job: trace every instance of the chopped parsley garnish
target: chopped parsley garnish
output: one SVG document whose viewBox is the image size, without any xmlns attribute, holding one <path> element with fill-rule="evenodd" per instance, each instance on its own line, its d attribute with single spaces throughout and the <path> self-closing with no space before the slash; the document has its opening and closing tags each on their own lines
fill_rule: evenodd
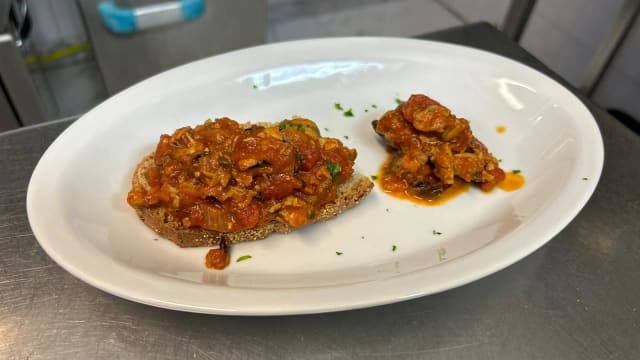
<svg viewBox="0 0 640 360">
<path fill-rule="evenodd" d="M 372 104 L 371 107 L 373 108 L 377 108 L 377 105 L 376 104 Z"/>
<path fill-rule="evenodd" d="M 334 104 L 335 109 L 342 111 L 344 110 L 340 103 L 337 102 L 335 103 Z"/>
<path fill-rule="evenodd" d="M 436 108 L 431 107 L 430 109 L 429 107 L 427 111 L 430 113 L 432 113 L 436 111 Z"/>
<path fill-rule="evenodd" d="M 582 180 L 586 180 L 585 181 L 589 179 L 587 177 L 583 177 Z"/>
<path fill-rule="evenodd" d="M 376 175 L 371 175 L 371 179 L 373 180 L 377 180 L 378 178 L 378 176 Z"/>
<path fill-rule="evenodd" d="M 365 237 L 366 236 L 361 236 L 361 239 L 364 239 Z"/>
<path fill-rule="evenodd" d="M 286 121 L 282 121 L 278 126 L 278 128 L 281 132 L 282 131 L 288 128 L 295 128 L 296 131 L 304 132 L 304 129 L 305 125 L 301 124 L 294 124 L 289 120 L 284 120 Z"/>
<path fill-rule="evenodd" d="M 347 117 L 353 117 L 354 115 L 352 110 L 350 107 L 350 109 L 344 112 L 343 115 Z"/>
<path fill-rule="evenodd" d="M 512 170 L 512 174 L 517 174 L 521 173 L 521 170 L 515 169 L 516 170 Z"/>
<path fill-rule="evenodd" d="M 338 251 L 334 252 L 337 253 L 335 254 L 339 256 L 343 255 L 343 253 Z"/>
<path fill-rule="evenodd" d="M 330 162 L 327 162 L 326 164 L 332 177 L 332 179 L 334 179 L 340 174 L 341 170 L 341 166 L 338 164 Z"/>
<path fill-rule="evenodd" d="M 348 135 L 344 135 L 344 138 L 348 140 L 349 138 L 349 136 Z"/>
<path fill-rule="evenodd" d="M 404 103 L 404 101 L 398 98 L 397 99 L 396 97 L 395 102 L 399 105 Z"/>
<path fill-rule="evenodd" d="M 498 159 L 498 161 L 500 164 L 503 160 L 502 159 Z"/>
<path fill-rule="evenodd" d="M 326 127 L 323 129 L 328 132 L 330 130 Z"/>
<path fill-rule="evenodd" d="M 433 235 L 441 235 L 442 233 L 438 231 L 434 230 L 432 232 Z"/>
<path fill-rule="evenodd" d="M 364 112 L 368 112 L 369 110 L 368 109 L 364 109 Z"/>
<path fill-rule="evenodd" d="M 247 260 L 252 258 L 252 256 L 250 255 L 244 255 L 237 258 L 236 262 L 239 262 Z"/>
<path fill-rule="evenodd" d="M 389 208 L 386 208 L 385 211 L 388 212 L 390 211 Z"/>
<path fill-rule="evenodd" d="M 392 252 L 395 252 L 397 248 L 398 247 L 394 244 L 393 246 L 392 244 Z"/>
<path fill-rule="evenodd" d="M 259 87 L 255 84 L 253 84 L 252 87 L 253 89 L 257 89 Z"/>
</svg>

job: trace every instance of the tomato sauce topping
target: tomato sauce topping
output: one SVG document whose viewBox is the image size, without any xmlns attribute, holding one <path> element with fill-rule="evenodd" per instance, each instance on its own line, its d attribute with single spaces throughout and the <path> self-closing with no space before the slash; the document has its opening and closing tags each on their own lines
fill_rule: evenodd
<svg viewBox="0 0 640 360">
<path fill-rule="evenodd" d="M 317 125 L 310 120 L 301 118 L 285 120 L 274 126 L 253 125 L 248 128 L 228 118 L 220 118 L 195 127 L 186 127 L 176 130 L 172 135 L 162 134 L 153 156 L 154 165 L 147 170 L 145 175 L 146 183 L 135 187 L 128 194 L 128 203 L 134 207 L 147 206 L 158 206 L 166 208 L 171 215 L 186 227 L 199 227 L 225 233 L 252 228 L 274 220 L 296 227 L 303 226 L 313 219 L 320 208 L 336 198 L 337 187 L 351 177 L 356 156 L 356 150 L 345 147 L 338 139 L 321 137 Z"/>
<path fill-rule="evenodd" d="M 482 190 L 488 191 L 492 189 L 505 178 L 505 173 L 499 166 L 499 162 L 473 134 L 467 120 L 453 115 L 449 109 L 425 95 L 412 95 L 407 101 L 402 103 L 395 109 L 387 112 L 379 119 L 372 123 L 375 131 L 385 139 L 389 156 L 382 167 L 379 182 L 384 190 L 406 198 L 433 199 L 439 197 L 457 181 L 478 184 Z"/>
</svg>

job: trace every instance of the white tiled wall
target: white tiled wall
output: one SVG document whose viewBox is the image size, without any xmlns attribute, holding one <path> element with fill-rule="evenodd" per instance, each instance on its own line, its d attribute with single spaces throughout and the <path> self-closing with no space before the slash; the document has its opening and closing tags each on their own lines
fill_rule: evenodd
<svg viewBox="0 0 640 360">
<path fill-rule="evenodd" d="M 549 66 L 576 86 L 580 86 L 585 77 L 593 56 L 609 31 L 614 24 L 623 0 L 612 0 L 608 1 L 594 0 L 565 0 L 561 1 L 547 0 L 539 0 L 535 7 L 528 25 L 522 37 L 521 44 Z"/>
<path fill-rule="evenodd" d="M 599 104 L 608 108 L 614 108 L 623 110 L 635 117 L 635 119 L 640 120 L 640 20 L 636 20 L 634 25 L 628 34 L 623 44 L 604 75 L 598 88 L 593 97 Z"/>
<path fill-rule="evenodd" d="M 551 68 L 578 88 L 583 82 L 594 55 L 608 33 L 613 27 L 624 0 L 538 0 L 533 11 L 520 43 L 525 48 Z M 603 107 L 621 109 L 640 120 L 640 33 L 640 21 L 637 21 L 595 92 L 593 99 Z M 509 6 L 510 0 L 489 0 L 483 1 L 461 0 L 441 0 L 441 2 L 452 8 L 464 18 L 472 21 L 483 20 L 495 23 L 498 19 L 502 19 Z"/>
</svg>

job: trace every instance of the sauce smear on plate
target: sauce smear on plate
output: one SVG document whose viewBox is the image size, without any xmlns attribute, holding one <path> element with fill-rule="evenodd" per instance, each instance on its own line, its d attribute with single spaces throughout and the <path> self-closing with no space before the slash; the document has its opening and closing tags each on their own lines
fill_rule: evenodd
<svg viewBox="0 0 640 360">
<path fill-rule="evenodd" d="M 414 191 L 400 190 L 399 191 L 387 190 L 394 187 L 389 184 L 385 184 L 384 177 L 379 176 L 378 181 L 381 185 L 381 187 L 385 193 L 399 199 L 411 201 L 416 204 L 427 206 L 438 206 L 444 204 L 470 189 L 471 185 L 458 179 L 454 181 L 454 184 L 450 186 L 444 191 L 437 195 L 427 196 L 429 195 L 422 196 L 416 195 Z"/>
<path fill-rule="evenodd" d="M 525 178 L 519 173 L 509 172 L 505 174 L 505 179 L 501 182 L 497 184 L 497 187 L 504 191 L 510 192 L 515 191 L 521 188 L 525 183 Z"/>
</svg>

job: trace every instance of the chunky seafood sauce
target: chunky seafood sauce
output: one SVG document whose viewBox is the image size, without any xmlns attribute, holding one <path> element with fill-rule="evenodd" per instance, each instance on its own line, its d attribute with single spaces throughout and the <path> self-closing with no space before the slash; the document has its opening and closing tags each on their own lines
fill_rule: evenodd
<svg viewBox="0 0 640 360">
<path fill-rule="evenodd" d="M 132 206 L 162 206 L 186 227 L 198 227 L 223 233 L 227 233 L 253 228 L 271 221 L 278 221 L 296 227 L 302 227 L 315 217 L 317 212 L 322 206 L 336 198 L 337 188 L 351 178 L 357 150 L 344 147 L 340 140 L 322 137 L 315 123 L 309 119 L 297 118 L 282 121 L 272 126 L 242 125 L 228 118 L 220 118 L 195 127 L 183 127 L 170 135 L 165 134 L 161 136 L 153 157 L 154 165 L 144 174 L 146 181 L 129 192 L 127 201 Z"/>
<path fill-rule="evenodd" d="M 387 112 L 378 120 L 373 121 L 374 130 L 385 140 L 389 155 L 382 167 L 379 182 L 384 191 L 404 197 L 420 199 L 433 199 L 439 197 L 456 182 L 475 183 L 483 190 L 488 191 L 492 189 L 505 178 L 505 173 L 499 166 L 499 162 L 478 139 L 473 136 L 469 123 L 466 119 L 457 117 L 446 107 L 426 95 L 412 95 L 408 100 L 399 104 L 397 108 Z"/>
</svg>

